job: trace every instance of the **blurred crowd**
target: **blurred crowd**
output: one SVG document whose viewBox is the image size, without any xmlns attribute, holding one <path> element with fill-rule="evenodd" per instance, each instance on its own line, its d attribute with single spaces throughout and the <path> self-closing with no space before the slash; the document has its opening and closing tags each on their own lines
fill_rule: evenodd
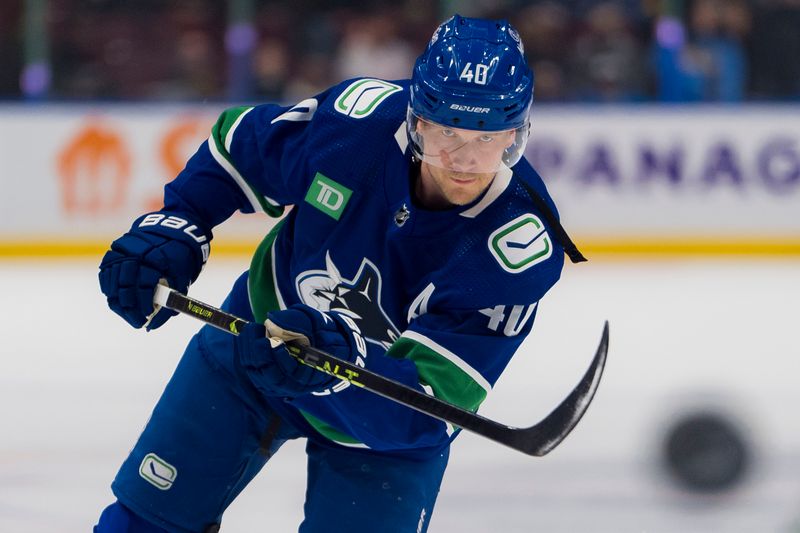
<svg viewBox="0 0 800 533">
<path fill-rule="evenodd" d="M 264 0 L 202 0 L 121 2 L 112 0 L 5 0 L 0 3 L 0 99 L 196 101 L 298 101 L 342 79 L 364 75 L 389 79 L 408 78 L 415 57 L 421 52 L 437 24 L 456 8 L 464 15 L 506 18 L 518 27 L 536 77 L 536 101 L 573 102 L 689 102 L 800 101 L 800 0 L 404 0 L 347 1 L 297 0 L 277 2 Z M 45 30 L 38 35 L 31 28 L 31 5 L 38 3 Z"/>
</svg>

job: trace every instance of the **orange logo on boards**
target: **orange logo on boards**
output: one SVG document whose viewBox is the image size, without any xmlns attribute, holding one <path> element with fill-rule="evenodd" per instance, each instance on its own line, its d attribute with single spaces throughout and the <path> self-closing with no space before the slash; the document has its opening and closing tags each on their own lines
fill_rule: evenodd
<svg viewBox="0 0 800 533">
<path fill-rule="evenodd" d="M 58 159 L 58 172 L 62 187 L 62 205 L 66 213 L 83 213 L 96 214 L 114 211 L 123 205 L 127 191 L 127 187 L 131 174 L 131 158 L 121 136 L 116 131 L 96 122 L 85 126 L 67 145 L 60 153 Z"/>
<path fill-rule="evenodd" d="M 198 148 L 201 143 L 206 140 L 213 122 L 206 119 L 191 117 L 185 117 L 169 128 L 161 139 L 159 145 L 159 159 L 164 172 L 164 183 L 169 182 L 183 170 L 185 163 Z M 144 210 L 153 211 L 161 209 L 163 205 L 163 189 L 159 189 L 145 201 Z"/>
<path fill-rule="evenodd" d="M 160 160 L 170 180 L 174 178 L 184 167 L 187 160 L 207 138 L 213 122 L 197 118 L 188 117 L 180 120 L 173 126 L 169 128 L 161 140 L 159 151 Z"/>
<path fill-rule="evenodd" d="M 129 190 L 134 162 L 121 131 L 94 119 L 75 134 L 58 155 L 57 168 L 62 190 L 62 207 L 67 214 L 99 215 L 112 214 L 128 204 L 131 212 L 159 210 L 163 204 L 163 185 L 173 179 L 183 169 L 185 162 L 205 139 L 213 121 L 205 117 L 190 116 L 181 118 L 167 128 L 164 134 L 157 142 L 157 153 L 144 155 L 147 160 L 155 160 L 163 171 L 154 176 L 150 175 L 140 177 L 154 184 L 152 192 L 145 192 L 144 197 L 132 198 Z M 147 169 L 153 166 L 137 160 L 137 169 Z"/>
</svg>

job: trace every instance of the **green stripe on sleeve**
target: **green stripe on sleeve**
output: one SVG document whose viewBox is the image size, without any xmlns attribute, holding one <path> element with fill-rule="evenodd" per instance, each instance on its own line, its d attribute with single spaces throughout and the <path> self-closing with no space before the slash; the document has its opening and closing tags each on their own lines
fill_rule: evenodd
<svg viewBox="0 0 800 533">
<path fill-rule="evenodd" d="M 225 140 L 235 124 L 237 126 L 242 116 L 254 108 L 247 106 L 241 106 L 239 107 L 229 108 L 220 115 L 212 130 L 216 138 L 221 141 L 219 146 L 224 147 L 226 146 Z"/>
<path fill-rule="evenodd" d="M 230 143 L 229 135 L 233 134 L 238 126 L 242 117 L 252 109 L 252 107 L 237 107 L 226 110 L 222 113 L 212 128 L 212 132 L 209 141 L 209 148 L 214 158 L 228 173 L 240 187 L 256 212 L 260 210 L 273 217 L 280 217 L 283 213 L 284 207 L 279 205 L 274 201 L 264 196 L 252 186 L 236 168 L 233 162 L 227 147 Z"/>
<path fill-rule="evenodd" d="M 477 382 L 459 367 L 448 359 L 432 349 L 416 341 L 401 336 L 387 351 L 387 355 L 394 357 L 411 359 L 417 367 L 421 384 L 432 387 L 435 397 L 471 411 L 476 411 L 487 395 L 487 391 Z"/>
</svg>

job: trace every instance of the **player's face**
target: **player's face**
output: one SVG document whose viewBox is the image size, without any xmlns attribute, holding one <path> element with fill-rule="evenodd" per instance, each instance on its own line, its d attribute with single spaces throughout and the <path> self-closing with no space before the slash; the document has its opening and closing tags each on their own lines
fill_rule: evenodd
<svg viewBox="0 0 800 533">
<path fill-rule="evenodd" d="M 448 127 L 420 120 L 417 128 L 424 145 L 419 188 L 418 192 L 422 203 L 434 207 L 453 205 L 466 205 L 478 198 L 489 186 L 501 164 L 504 151 L 514 142 L 514 131 L 486 132 Z"/>
</svg>

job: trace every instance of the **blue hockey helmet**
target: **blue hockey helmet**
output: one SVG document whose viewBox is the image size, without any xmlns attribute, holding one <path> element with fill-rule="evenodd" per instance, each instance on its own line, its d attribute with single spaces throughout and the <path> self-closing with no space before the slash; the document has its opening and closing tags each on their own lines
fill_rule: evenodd
<svg viewBox="0 0 800 533">
<path fill-rule="evenodd" d="M 515 142 L 505 150 L 502 161 L 509 166 L 515 164 L 522 155 L 528 137 L 530 108 L 533 98 L 533 74 L 527 63 L 519 34 L 507 21 L 466 18 L 456 15 L 437 28 L 425 50 L 415 63 L 411 81 L 408 120 L 408 134 L 416 156 L 423 160 L 423 140 L 417 127 L 420 120 L 446 127 L 489 132 L 515 130 Z"/>
</svg>

